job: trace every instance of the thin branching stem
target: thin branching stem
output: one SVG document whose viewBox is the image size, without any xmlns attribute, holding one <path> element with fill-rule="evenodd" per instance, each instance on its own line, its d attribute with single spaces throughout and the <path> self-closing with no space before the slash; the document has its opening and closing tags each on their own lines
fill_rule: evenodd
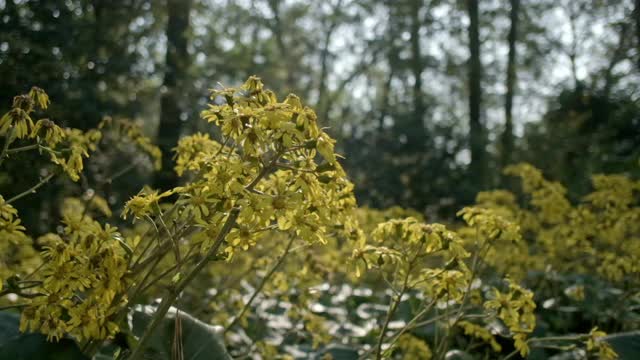
<svg viewBox="0 0 640 360">
<path fill-rule="evenodd" d="M 240 212 L 240 208 L 235 207 L 230 212 L 225 222 L 217 236 L 214 243 L 201 260 L 175 285 L 163 299 L 152 319 L 128 360 L 137 360 L 141 358 L 146 345 L 150 339 L 152 334 L 159 325 L 179 295 L 202 270 L 217 253 L 219 248 L 232 228 L 235 225 Z M 272 170 L 283 152 L 278 152 L 273 158 L 269 164 L 263 168 L 253 181 L 252 180 L 244 189 L 250 191 L 257 186 L 260 180 Z"/>
<path fill-rule="evenodd" d="M 14 138 L 15 130 L 15 126 L 12 126 L 5 138 L 5 141 L 2 152 L 0 154 L 0 165 L 1 165 L 8 154 L 9 147 L 12 142 L 13 142 Z"/>
<path fill-rule="evenodd" d="M 402 297 L 408 288 L 408 282 L 410 274 L 410 269 L 408 266 L 404 279 L 402 287 L 399 293 L 393 298 L 386 316 L 385 321 L 381 329 L 376 346 L 376 359 L 380 360 L 382 357 L 382 345 L 385 338 L 385 334 L 389 324 L 399 305 L 402 300 Z"/>
<path fill-rule="evenodd" d="M 135 360 L 140 359 L 147 344 L 156 328 L 157 328 L 173 304 L 177 299 L 179 295 L 195 277 L 206 265 L 212 256 L 216 254 L 220 246 L 233 226 L 235 225 L 239 212 L 239 208 L 234 208 L 228 216 L 226 221 L 216 239 L 215 243 L 209 250 L 204 258 L 200 260 L 192 270 L 175 286 L 171 290 L 163 299 L 152 319 L 128 360 Z"/>
<path fill-rule="evenodd" d="M 34 144 L 30 145 L 27 145 L 25 146 L 8 149 L 6 152 L 6 154 L 12 154 L 20 152 L 32 150 L 40 148 L 40 145 L 38 144 Z"/>
<path fill-rule="evenodd" d="M 227 332 L 240 321 L 253 302 L 260 293 L 268 281 L 275 272 L 283 262 L 285 258 L 290 252 L 291 247 L 295 239 L 295 236 L 291 236 L 289 242 L 288 242 L 284 251 L 279 257 L 275 263 L 261 281 L 254 291 L 249 299 L 237 316 L 234 317 L 230 324 L 224 328 L 224 333 Z"/>
<path fill-rule="evenodd" d="M 9 204 L 14 202 L 20 199 L 33 193 L 38 189 L 47 183 L 56 175 L 57 175 L 56 172 L 53 172 L 44 178 L 39 182 L 30 188 L 6 201 L 5 203 Z"/>
</svg>

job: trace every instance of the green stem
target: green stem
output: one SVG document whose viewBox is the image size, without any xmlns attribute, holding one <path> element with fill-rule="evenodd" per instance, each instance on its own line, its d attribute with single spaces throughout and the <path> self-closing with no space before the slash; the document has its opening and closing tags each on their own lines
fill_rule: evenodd
<svg viewBox="0 0 640 360">
<path fill-rule="evenodd" d="M 30 305 L 31 304 L 27 303 L 25 304 L 16 304 L 4 306 L 0 306 L 0 311 L 2 311 L 15 308 L 21 308 L 26 307 Z"/>
<path fill-rule="evenodd" d="M 516 349 L 510 353 L 501 360 L 507 360 L 512 358 L 518 354 L 520 350 Z"/>
<path fill-rule="evenodd" d="M 224 333 L 226 333 L 241 320 L 245 313 L 248 309 L 257 296 L 262 290 L 267 282 L 274 273 L 283 262 L 285 258 L 289 253 L 293 242 L 296 237 L 292 236 L 281 256 L 277 260 L 276 262 L 266 275 L 263 278 L 258 286 L 253 293 L 248 301 L 244 306 L 237 316 L 233 318 L 232 322 L 224 329 Z"/>
<path fill-rule="evenodd" d="M 438 347 L 438 354 L 444 354 L 445 352 L 440 349 L 445 347 L 451 336 L 451 330 L 460 320 L 464 314 L 464 311 L 467 305 L 472 285 L 481 265 L 483 256 L 482 253 L 489 250 L 490 246 L 488 243 L 479 247 L 475 253 L 473 258 L 470 278 L 462 298 L 460 306 L 453 317 L 453 322 L 447 322 L 447 328 L 446 335 L 442 337 L 442 341 Z M 449 305 L 447 305 L 446 311 L 448 316 Z M 475 232 L 478 232 L 477 228 Z"/>
<path fill-rule="evenodd" d="M 6 156 L 7 156 L 10 144 L 14 141 L 15 128 L 13 125 L 7 134 L 2 152 L 0 154 L 0 165 L 2 164 Z"/>
<path fill-rule="evenodd" d="M 179 295 L 188 285 L 202 270 L 216 254 L 231 229 L 235 225 L 240 212 L 239 208 L 235 207 L 231 211 L 211 248 L 207 252 L 206 254 L 185 277 L 178 282 L 164 298 L 156 311 L 152 320 L 145 330 L 136 347 L 129 358 L 129 360 L 138 360 L 142 356 L 145 346 L 150 339 L 153 332 L 159 325 Z M 282 154 L 282 152 L 278 152 L 267 166 L 263 168 L 253 181 L 252 181 L 244 188 L 249 192 L 254 189 L 261 179 L 271 171 Z"/>
<path fill-rule="evenodd" d="M 384 323 L 380 333 L 376 347 L 376 359 L 379 360 L 382 358 L 382 346 L 385 336 L 384 336 L 389 324 L 399 305 L 402 299 L 402 297 L 406 291 L 408 287 L 408 281 L 410 272 L 408 267 L 405 277 L 402 288 L 397 297 L 393 300 L 391 304 Z"/>
<path fill-rule="evenodd" d="M 203 258 L 196 265 L 163 299 L 155 313 L 150 324 L 149 324 L 128 360 L 136 360 L 141 358 L 145 347 L 154 331 L 160 324 L 178 296 L 195 277 L 206 265 L 209 261 L 217 252 L 228 233 L 235 224 L 239 213 L 239 208 L 234 208 L 230 213 L 226 221 L 216 239 L 214 244 Z"/>
<path fill-rule="evenodd" d="M 4 203 L 10 204 L 30 194 L 35 192 L 36 190 L 50 181 L 56 174 L 57 173 L 53 172 L 44 178 L 38 183 L 32 187 L 21 193 L 11 198 Z"/>
<path fill-rule="evenodd" d="M 6 153 L 9 154 L 11 154 L 21 152 L 31 150 L 39 148 L 41 146 L 38 144 L 31 144 L 33 145 L 29 145 L 15 148 L 8 149 Z"/>
<path fill-rule="evenodd" d="M 537 337 L 531 338 L 526 341 L 529 343 L 533 342 L 554 341 L 576 341 L 583 340 L 590 337 L 589 336 L 588 334 L 579 334 L 577 335 L 556 336 L 544 337 Z"/>
<path fill-rule="evenodd" d="M 143 294 L 150 288 L 156 284 L 166 276 L 170 273 L 179 269 L 182 265 L 187 263 L 192 260 L 195 256 L 194 257 L 190 256 L 194 248 L 192 247 L 182 259 L 181 262 L 175 264 L 154 277 L 149 283 L 146 283 L 146 280 L 148 280 L 148 276 L 146 276 L 142 283 L 144 286 L 139 291 L 139 293 Z M 155 267 L 157 263 L 154 263 L 151 269 Z M 149 270 L 150 274 L 153 270 Z M 134 294 L 138 294 L 135 291 Z M 133 299 L 133 296 L 130 297 Z"/>
<path fill-rule="evenodd" d="M 416 321 L 421 318 L 425 314 L 432 309 L 436 302 L 435 299 L 426 306 L 407 323 L 404 327 L 400 329 L 394 334 L 391 337 L 389 348 L 392 348 L 393 346 L 404 333 L 412 329 L 417 327 L 422 326 L 438 321 L 442 318 L 444 318 L 444 316 L 437 317 L 421 323 L 416 324 Z"/>
</svg>

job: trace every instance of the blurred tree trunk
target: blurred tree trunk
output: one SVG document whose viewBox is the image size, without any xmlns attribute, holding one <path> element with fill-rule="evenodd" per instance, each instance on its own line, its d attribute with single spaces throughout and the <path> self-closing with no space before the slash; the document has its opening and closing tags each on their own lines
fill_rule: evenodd
<svg viewBox="0 0 640 360">
<path fill-rule="evenodd" d="M 466 0 L 470 24 L 468 29 L 470 54 L 469 63 L 469 136 L 471 155 L 471 161 L 469 170 L 476 183 L 476 189 L 483 189 L 486 182 L 486 160 L 485 137 L 483 126 L 481 122 L 481 67 L 480 52 L 478 0 Z"/>
<path fill-rule="evenodd" d="M 388 74 L 384 84 L 382 88 L 381 102 L 379 111 L 378 122 L 378 137 L 381 138 L 384 133 L 384 121 L 387 116 L 389 112 L 389 98 L 391 94 L 391 84 L 395 75 L 393 70 L 394 68 L 390 66 Z M 393 61 L 389 61 L 390 65 Z"/>
<path fill-rule="evenodd" d="M 505 108 L 505 128 L 502 137 L 502 167 L 506 166 L 510 164 L 512 160 L 512 155 L 514 148 L 513 121 L 513 102 L 516 80 L 516 46 L 520 0 L 510 0 L 511 7 L 510 12 L 510 30 L 508 36 L 508 44 L 509 48 L 508 57 L 506 85 Z"/>
<path fill-rule="evenodd" d="M 341 11 L 343 0 L 338 0 L 337 3 L 332 6 L 332 13 L 327 21 L 329 21 L 323 41 L 323 45 L 320 54 L 320 62 L 321 66 L 319 78 L 318 93 L 318 100 L 317 107 L 321 124 L 329 124 L 328 116 L 330 109 L 327 99 L 327 82 L 329 63 L 330 52 L 329 48 L 332 37 L 335 30 L 338 26 L 340 22 L 336 18 L 339 11 Z"/>
<path fill-rule="evenodd" d="M 168 18 L 166 31 L 167 41 L 166 64 L 163 85 L 164 91 L 161 97 L 160 119 L 158 135 L 158 143 L 163 153 L 162 171 L 158 172 L 155 179 L 155 188 L 167 189 L 177 185 L 178 179 L 173 169 L 172 150 L 176 145 L 180 135 L 181 125 L 181 113 L 185 110 L 181 108 L 181 84 L 184 80 L 189 63 L 187 32 L 189 28 L 189 16 L 192 0 L 167 0 L 167 10 Z"/>
<path fill-rule="evenodd" d="M 580 86 L 577 71 L 577 64 L 578 38 L 577 25 L 576 23 L 579 16 L 580 6 L 576 1 L 571 1 L 567 4 L 567 8 L 565 10 L 568 14 L 571 33 L 571 44 L 570 49 L 568 52 L 568 56 L 571 64 L 571 68 L 572 76 L 574 83 L 574 88 L 576 89 Z"/>
<path fill-rule="evenodd" d="M 638 68 L 640 71 L 640 0 L 635 0 L 635 6 L 634 13 L 635 13 L 634 17 L 636 21 L 636 34 L 638 58 L 637 60 L 638 62 Z"/>
<path fill-rule="evenodd" d="M 603 95 L 605 99 L 609 99 L 612 87 L 615 85 L 616 81 L 613 71 L 616 65 L 620 63 L 624 58 L 629 25 L 628 23 L 620 23 L 619 26 L 619 37 L 617 46 L 613 50 L 608 66 L 605 72 L 604 78 Z"/>
<path fill-rule="evenodd" d="M 290 56 L 288 56 L 287 46 L 284 39 L 284 26 L 282 18 L 282 8 L 281 10 L 282 0 L 270 0 L 268 1 L 270 9 L 273 13 L 273 20 L 270 27 L 274 34 L 278 50 L 286 67 L 286 72 L 284 82 L 285 92 L 293 92 L 295 85 L 294 72 L 292 69 L 292 65 Z"/>
<path fill-rule="evenodd" d="M 422 75 L 424 68 L 420 40 L 420 27 L 421 29 L 420 13 L 423 6 L 422 0 L 412 0 L 410 5 L 410 20 L 411 54 L 411 70 L 414 78 L 413 91 L 414 119 L 415 133 L 418 138 L 416 142 L 424 142 L 424 115 L 426 108 L 424 102 L 422 87 Z"/>
</svg>

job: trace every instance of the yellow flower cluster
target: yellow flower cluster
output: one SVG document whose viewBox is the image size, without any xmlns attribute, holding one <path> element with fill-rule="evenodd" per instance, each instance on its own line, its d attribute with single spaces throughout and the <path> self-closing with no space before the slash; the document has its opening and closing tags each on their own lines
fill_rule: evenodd
<svg viewBox="0 0 640 360">
<path fill-rule="evenodd" d="M 0 118 L 0 135 L 5 135 L 9 134 L 10 138 L 14 136 L 20 140 L 32 134 L 35 125 L 30 115 L 38 109 L 45 110 L 49 104 L 49 99 L 46 93 L 41 88 L 33 87 L 28 94 L 14 96 L 12 108 L 10 111 Z"/>
<path fill-rule="evenodd" d="M 89 151 L 94 151 L 102 136 L 101 132 L 97 130 L 90 130 L 86 132 L 76 129 L 64 128 L 64 136 L 61 142 L 58 146 L 63 148 L 57 152 L 57 149 L 50 151 L 51 161 L 60 166 L 73 181 L 79 181 L 80 173 L 84 170 L 83 158 L 89 158 Z"/>
<path fill-rule="evenodd" d="M 402 355 L 401 359 L 406 360 L 429 360 L 433 358 L 433 354 L 430 348 L 427 343 L 413 335 L 409 334 L 402 334 L 397 341 L 394 349 L 393 354 L 400 353 Z"/>
<path fill-rule="evenodd" d="M 33 87 L 28 94 L 21 95 L 14 97 L 12 109 L 0 119 L 0 135 L 6 136 L 8 143 L 12 142 L 14 138 L 20 139 L 29 138 L 33 138 L 42 139 L 43 144 L 53 148 L 66 137 L 64 131 L 48 118 L 41 119 L 34 123 L 31 117 L 36 110 L 46 110 L 50 102 L 47 94 L 41 88 Z"/>
<path fill-rule="evenodd" d="M 603 339 L 607 334 L 595 327 L 589 332 L 589 336 L 586 342 L 585 341 L 587 351 L 597 354 L 598 359 L 607 360 L 614 360 L 618 358 L 617 354 L 612 348 L 608 342 L 603 340 Z"/>
<path fill-rule="evenodd" d="M 544 178 L 541 171 L 529 164 L 521 163 L 521 164 L 509 166 L 504 170 L 505 174 L 519 177 L 522 181 L 523 191 L 531 197 L 530 201 L 533 206 L 539 210 L 539 218 L 542 224 L 555 224 L 562 223 L 572 206 L 566 198 L 566 189 L 559 182 L 550 182 Z"/>
<path fill-rule="evenodd" d="M 217 155 L 223 150 L 223 146 L 210 138 L 209 134 L 196 133 L 194 135 L 183 137 L 179 140 L 177 147 L 175 148 L 176 154 L 176 160 L 175 171 L 180 177 L 186 172 L 197 172 L 204 167 L 213 155 Z M 228 146 L 223 152 L 226 154 L 232 151 Z"/>
<path fill-rule="evenodd" d="M 125 220 L 129 213 L 133 215 L 135 219 L 143 218 L 157 213 L 160 208 L 159 201 L 163 198 L 170 196 L 173 192 L 169 191 L 161 193 L 157 191 L 146 188 L 143 188 L 139 194 L 131 198 L 125 205 L 122 215 Z"/>
<path fill-rule="evenodd" d="M 11 204 L 7 204 L 2 196 L 0 196 L 0 239 L 16 244 L 20 243 L 27 238 L 25 234 L 24 235 L 25 227 L 21 223 L 17 211 Z"/>
<path fill-rule="evenodd" d="M 30 272 L 38 266 L 39 260 L 37 253 L 33 248 L 31 239 L 24 233 L 25 229 L 20 220 L 16 209 L 11 205 L 6 203 L 3 197 L 0 195 L 0 291 L 3 287 L 3 281 L 8 278 L 17 274 L 24 274 Z"/>
<path fill-rule="evenodd" d="M 463 329 L 465 335 L 471 336 L 480 340 L 490 345 L 493 350 L 497 353 L 501 353 L 502 349 L 501 345 L 497 342 L 493 334 L 489 330 L 482 326 L 473 323 L 468 321 L 459 321 L 457 325 Z"/>
<path fill-rule="evenodd" d="M 506 207 L 488 201 L 486 193 L 481 199 L 486 207 L 500 211 L 508 210 L 511 218 L 518 222 L 529 239 L 529 256 L 524 249 L 517 252 L 517 258 L 531 268 L 541 270 L 548 266 L 557 271 L 576 271 L 582 273 L 592 273 L 594 268 L 605 279 L 615 282 L 635 279 L 636 285 L 640 268 L 640 248 L 635 245 L 640 239 L 640 208 L 637 197 L 640 183 L 622 175 L 596 175 L 592 178 L 594 191 L 584 197 L 580 204 L 573 206 L 565 197 L 565 189 L 559 184 L 545 180 L 540 171 L 527 164 L 521 164 L 507 168 L 506 172 L 519 176 L 522 180 L 524 193 L 530 196 L 533 209 L 521 208 L 509 200 Z"/>
<path fill-rule="evenodd" d="M 111 317 L 126 304 L 126 299 L 123 295 L 127 284 L 127 264 L 126 253 L 121 245 L 120 235 L 115 228 L 108 225 L 104 226 L 86 216 L 79 214 L 66 214 L 64 219 L 65 227 L 62 236 L 50 233 L 38 239 L 44 248 L 42 253 L 44 264 L 39 273 L 42 278 L 41 292 L 43 296 L 35 297 L 23 311 L 20 326 L 21 331 L 40 331 L 50 339 L 58 339 L 66 334 L 70 334 L 80 341 L 91 339 L 104 339 L 113 335 L 119 328 Z"/>
<path fill-rule="evenodd" d="M 39 258 L 32 245 L 32 240 L 25 233 L 25 228 L 22 224 L 17 209 L 9 203 L 0 194 L 0 292 L 4 286 L 4 281 L 10 278 L 28 273 L 35 269 L 39 264 Z"/>
<path fill-rule="evenodd" d="M 84 168 L 84 158 L 89 158 L 89 153 L 95 151 L 106 130 L 113 130 L 117 141 L 124 137 L 130 140 L 153 160 L 155 169 L 159 169 L 161 165 L 161 153 L 159 148 L 151 143 L 151 139 L 143 135 L 140 126 L 124 120 L 114 120 L 106 117 L 99 125 L 97 129 L 92 129 L 85 132 L 77 129 L 59 127 L 55 122 L 47 118 L 42 118 L 34 123 L 32 116 L 37 110 L 43 111 L 47 109 L 50 103 L 48 95 L 42 89 L 35 87 L 27 94 L 14 97 L 12 109 L 0 119 L 0 136 L 5 136 L 5 150 L 2 154 L 2 158 L 7 157 L 9 153 L 37 149 L 41 152 L 48 153 L 52 162 L 60 166 L 72 181 L 78 181 Z M 9 149 L 15 139 L 35 139 L 35 144 Z"/>
<path fill-rule="evenodd" d="M 517 242 L 522 240 L 519 226 L 513 222 L 507 220 L 501 216 L 497 215 L 493 210 L 479 207 L 466 207 L 459 211 L 457 215 L 462 217 L 468 225 L 477 229 L 484 240 L 490 243 L 500 240 L 505 241 Z"/>
<path fill-rule="evenodd" d="M 455 232 L 448 230 L 443 224 L 426 224 L 412 217 L 402 219 L 393 219 L 380 224 L 371 232 L 371 238 L 378 246 L 366 245 L 354 249 L 352 257 L 356 263 L 358 275 L 362 272 L 359 265 L 364 264 L 365 269 L 379 268 L 386 278 L 391 278 L 398 288 L 419 288 L 428 296 L 434 300 L 443 299 L 458 301 L 462 300 L 471 280 L 471 272 L 463 261 L 469 254 L 464 248 L 462 238 Z"/>
<path fill-rule="evenodd" d="M 353 188 L 333 151 L 333 140 L 319 127 L 315 113 L 309 107 L 304 107 L 295 95 L 290 95 L 281 103 L 270 90 L 266 90 L 258 77 L 252 77 L 241 87 L 211 91 L 214 104 L 202 113 L 202 117 L 220 128 L 223 138 L 221 143 L 211 139 L 208 135 L 198 134 L 182 138 L 176 148 L 176 171 L 179 176 L 192 175 L 193 181 L 172 191 L 178 195 L 179 216 L 185 219 L 193 219 L 202 230 L 193 239 L 201 242 L 202 251 L 209 249 L 232 212 L 237 212 L 236 224 L 225 239 L 225 252 L 230 259 L 237 250 L 246 250 L 271 230 L 291 233 L 310 242 L 325 242 L 328 236 L 342 236 L 357 240 L 361 235 L 351 211 L 356 207 Z M 167 193 L 135 196 L 127 205 L 124 213 L 139 217 L 149 215 L 157 201 Z"/>
<path fill-rule="evenodd" d="M 458 216 L 462 216 L 468 227 L 457 230 L 469 246 L 475 248 L 482 256 L 483 262 L 490 265 L 502 275 L 508 275 L 515 279 L 521 279 L 525 277 L 528 264 L 531 260 L 526 242 L 522 238 L 520 227 L 516 221 L 516 216 L 511 208 L 514 201 L 513 195 L 506 192 L 497 191 L 478 194 L 478 205 L 474 207 L 467 207 L 458 212 Z"/>
<path fill-rule="evenodd" d="M 390 240 L 395 244 L 407 250 L 417 250 L 424 254 L 433 254 L 440 251 L 445 251 L 452 257 L 464 258 L 469 256 L 468 252 L 464 249 L 462 240 L 456 232 L 449 230 L 442 224 L 426 224 L 421 222 L 414 218 L 410 217 L 405 219 L 395 219 L 379 224 L 376 229 L 372 232 L 371 236 L 373 240 L 379 243 L 383 243 Z"/>
<path fill-rule="evenodd" d="M 31 138 L 39 138 L 43 140 L 45 144 L 51 148 L 54 148 L 57 144 L 61 142 L 66 138 L 66 134 L 64 130 L 58 126 L 51 120 L 45 118 L 37 121 L 32 131 Z"/>
<path fill-rule="evenodd" d="M 509 287 L 509 292 L 504 293 L 494 288 L 494 298 L 484 303 L 485 309 L 495 312 L 498 318 L 502 320 L 509 329 L 514 340 L 514 345 L 523 357 L 527 356 L 530 350 L 527 341 L 527 335 L 534 330 L 536 322 L 534 312 L 536 305 L 533 299 L 533 293 L 529 290 L 523 288 L 514 282 L 510 282 Z"/>
</svg>

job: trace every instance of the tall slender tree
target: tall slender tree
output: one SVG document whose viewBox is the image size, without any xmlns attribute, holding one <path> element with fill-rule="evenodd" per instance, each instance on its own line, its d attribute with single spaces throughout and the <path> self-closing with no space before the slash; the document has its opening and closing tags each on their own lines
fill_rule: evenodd
<svg viewBox="0 0 640 360">
<path fill-rule="evenodd" d="M 502 136 L 502 166 L 506 166 L 510 164 L 512 160 L 512 155 L 514 148 L 513 121 L 513 101 L 515 89 L 517 73 L 516 68 L 517 51 L 516 45 L 518 30 L 520 0 L 510 0 L 511 7 L 510 12 L 510 28 L 508 36 L 508 47 L 509 45 L 506 82 L 505 107 L 505 127 Z"/>
<path fill-rule="evenodd" d="M 325 26 L 325 30 L 324 37 L 322 41 L 322 46 L 320 50 L 320 72 L 319 76 L 317 109 L 320 116 L 320 121 L 324 123 L 328 123 L 328 117 L 329 109 L 327 101 L 327 78 L 329 77 L 331 56 L 330 45 L 335 31 L 341 23 L 341 13 L 343 5 L 343 0 L 337 0 L 336 2 L 331 4 L 331 13 L 322 19 Z"/>
<path fill-rule="evenodd" d="M 414 119 L 415 125 L 420 128 L 415 131 L 421 135 L 422 135 L 424 126 L 423 122 L 425 110 L 425 106 L 422 85 L 422 75 L 424 68 L 420 38 L 420 31 L 422 24 L 420 17 L 423 4 L 423 0 L 412 0 L 410 4 L 410 18 L 411 56 L 411 70 L 414 78 L 413 91 Z"/>
<path fill-rule="evenodd" d="M 167 0 L 166 6 L 168 17 L 166 31 L 167 42 L 166 61 L 163 85 L 164 92 L 161 96 L 160 120 L 157 141 L 163 153 L 163 170 L 156 175 L 155 186 L 159 188 L 167 188 L 175 186 L 177 182 L 177 178 L 172 168 L 172 160 L 171 149 L 175 146 L 180 135 L 181 125 L 181 115 L 185 109 L 181 109 L 182 97 L 182 84 L 185 79 L 190 60 L 187 48 L 188 44 L 189 17 L 192 4 L 192 0 Z"/>
<path fill-rule="evenodd" d="M 634 17 L 636 22 L 635 26 L 636 30 L 636 36 L 638 52 L 637 58 L 638 66 L 639 71 L 640 69 L 640 0 L 635 0 Z"/>
<path fill-rule="evenodd" d="M 466 2 L 469 19 L 468 33 L 469 39 L 469 47 L 470 55 L 468 64 L 469 68 L 469 138 L 471 154 L 471 161 L 469 170 L 477 184 L 477 188 L 484 188 L 486 181 L 486 144 L 484 127 L 481 118 L 481 75 L 482 69 L 480 55 L 479 20 L 478 0 L 467 0 Z"/>
</svg>

